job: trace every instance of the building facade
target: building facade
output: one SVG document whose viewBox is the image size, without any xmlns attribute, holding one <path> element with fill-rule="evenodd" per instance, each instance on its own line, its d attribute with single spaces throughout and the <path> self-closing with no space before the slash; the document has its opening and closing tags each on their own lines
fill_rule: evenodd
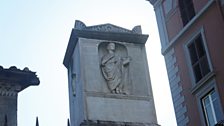
<svg viewBox="0 0 224 126">
<path fill-rule="evenodd" d="M 162 54 L 164 55 L 166 64 L 170 87 L 178 126 L 212 126 L 220 122 L 224 119 L 223 115 L 224 111 L 224 59 L 223 61 L 224 53 L 224 0 L 149 0 L 154 7 L 159 31 L 162 49 Z"/>
</svg>

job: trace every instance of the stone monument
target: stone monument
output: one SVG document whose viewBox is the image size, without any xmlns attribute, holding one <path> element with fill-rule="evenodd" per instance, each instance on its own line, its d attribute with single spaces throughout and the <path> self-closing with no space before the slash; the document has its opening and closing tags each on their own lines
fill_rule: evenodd
<svg viewBox="0 0 224 126">
<path fill-rule="evenodd" d="M 145 44 L 147 40 L 148 36 L 141 33 L 141 27 L 137 26 L 130 30 L 110 24 L 106 24 L 93 26 L 86 26 L 82 21 L 76 21 L 75 26 L 72 31 L 64 59 L 63 63 L 68 70 L 69 97 L 70 109 L 70 118 L 71 126 L 158 126 L 157 122 L 155 109 L 151 85 L 148 68 L 147 58 L 145 48 Z"/>
<path fill-rule="evenodd" d="M 13 66 L 8 69 L 4 69 L 1 65 L 0 68 L 0 126 L 17 126 L 17 103 L 18 93 L 30 86 L 32 86 L 39 85 L 40 81 L 35 72 L 30 71 L 27 67 L 22 70 L 18 69 L 14 66 Z"/>
</svg>

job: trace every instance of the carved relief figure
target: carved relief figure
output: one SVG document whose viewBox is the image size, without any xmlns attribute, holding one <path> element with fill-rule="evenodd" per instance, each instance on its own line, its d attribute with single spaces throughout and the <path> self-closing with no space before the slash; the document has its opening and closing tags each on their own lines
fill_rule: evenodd
<svg viewBox="0 0 224 126">
<path fill-rule="evenodd" d="M 128 69 L 129 67 L 130 57 L 122 57 L 116 56 L 115 51 L 115 43 L 110 43 L 107 45 L 107 49 L 108 53 L 102 57 L 101 62 L 101 67 L 102 73 L 107 83 L 109 90 L 110 88 L 111 93 L 120 94 L 127 94 L 128 92 L 124 90 L 125 86 L 128 85 L 129 81 L 128 74 L 129 70 Z"/>
</svg>

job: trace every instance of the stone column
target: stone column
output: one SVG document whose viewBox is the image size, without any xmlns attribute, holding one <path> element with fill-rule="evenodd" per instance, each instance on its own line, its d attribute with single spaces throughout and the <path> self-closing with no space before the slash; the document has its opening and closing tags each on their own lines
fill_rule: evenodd
<svg viewBox="0 0 224 126">
<path fill-rule="evenodd" d="M 39 80 L 36 76 L 34 72 L 29 71 L 28 67 L 23 70 L 20 70 L 15 67 L 11 67 L 8 69 L 4 69 L 4 68 L 0 66 L 0 126 L 6 126 L 4 125 L 11 126 L 17 126 L 17 101 L 18 93 L 27 87 L 31 85 L 37 85 L 39 84 Z"/>
<path fill-rule="evenodd" d="M 10 126 L 17 126 L 17 113 L 16 115 L 17 111 L 17 92 L 13 91 L 6 91 L 6 88 L 13 88 L 11 87 L 4 87 L 2 86 L 0 90 L 0 125 L 2 125 L 6 123 L 5 119 L 6 121 L 7 119 L 7 125 Z"/>
</svg>

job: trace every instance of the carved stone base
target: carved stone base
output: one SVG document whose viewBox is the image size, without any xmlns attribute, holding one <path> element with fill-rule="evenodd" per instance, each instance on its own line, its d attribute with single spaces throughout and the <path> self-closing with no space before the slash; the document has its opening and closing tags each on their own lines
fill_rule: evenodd
<svg viewBox="0 0 224 126">
<path fill-rule="evenodd" d="M 98 121 L 100 120 L 95 121 L 87 120 L 89 121 L 85 121 L 79 125 L 82 126 L 160 126 L 160 125 L 153 123 L 139 123 L 135 122 L 137 123 L 133 122 L 121 122 L 107 121 Z"/>
</svg>

